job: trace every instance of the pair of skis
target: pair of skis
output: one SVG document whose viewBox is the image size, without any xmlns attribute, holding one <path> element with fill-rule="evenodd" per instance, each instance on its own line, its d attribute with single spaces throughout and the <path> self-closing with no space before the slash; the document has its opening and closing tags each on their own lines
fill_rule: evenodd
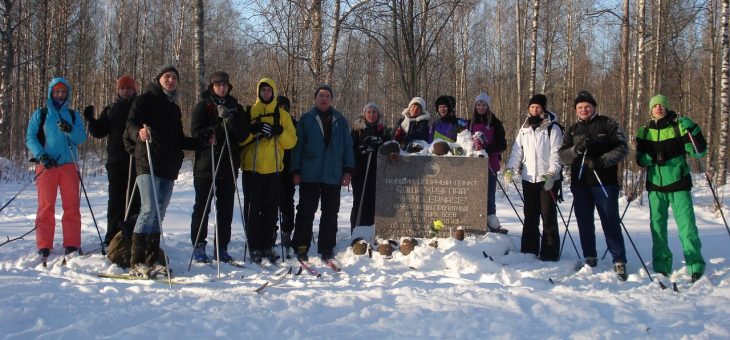
<svg viewBox="0 0 730 340">
<path fill-rule="evenodd" d="M 293 265 L 287 268 L 283 268 L 277 272 L 273 274 L 273 277 L 268 280 L 263 284 L 254 290 L 255 292 L 260 294 L 266 289 L 270 287 L 278 284 L 288 277 L 291 277 L 292 275 L 301 275 L 302 271 L 305 270 L 311 275 L 319 279 L 322 275 L 312 266 L 302 259 L 298 259 L 300 266 L 297 272 L 293 273 Z M 341 272 L 341 268 L 336 264 L 334 260 L 327 260 L 327 267 L 337 273 Z"/>
</svg>

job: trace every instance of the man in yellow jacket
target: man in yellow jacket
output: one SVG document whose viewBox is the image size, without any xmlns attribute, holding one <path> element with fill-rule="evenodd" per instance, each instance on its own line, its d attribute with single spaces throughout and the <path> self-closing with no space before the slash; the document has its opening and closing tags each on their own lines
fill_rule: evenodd
<svg viewBox="0 0 730 340">
<path fill-rule="evenodd" d="M 275 240 L 271 235 L 275 233 L 280 186 L 279 174 L 284 170 L 283 158 L 285 150 L 292 149 L 296 144 L 297 140 L 296 131 L 289 113 L 279 107 L 276 100 L 276 86 L 274 81 L 268 78 L 264 78 L 259 81 L 256 89 L 257 99 L 250 109 L 250 118 L 251 132 L 249 137 L 241 143 L 242 147 L 241 158 L 242 178 L 245 198 L 244 203 L 244 217 L 246 221 L 246 231 L 252 260 L 258 263 L 265 257 L 274 262 L 279 256 L 274 252 L 273 247 Z"/>
</svg>

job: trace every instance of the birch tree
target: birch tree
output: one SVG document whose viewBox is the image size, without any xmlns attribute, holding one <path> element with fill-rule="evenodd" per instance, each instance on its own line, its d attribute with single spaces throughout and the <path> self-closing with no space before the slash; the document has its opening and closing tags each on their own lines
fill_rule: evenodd
<svg viewBox="0 0 730 340">
<path fill-rule="evenodd" d="M 730 41 L 728 28 L 730 17 L 730 0 L 722 0 L 722 39 L 721 48 L 722 52 L 721 73 L 721 98 L 720 137 L 718 143 L 718 177 L 717 184 L 722 185 L 726 184 L 727 170 L 727 155 L 728 133 L 728 122 L 730 119 L 730 100 L 728 91 L 730 91 L 729 85 L 730 71 Z"/>
</svg>

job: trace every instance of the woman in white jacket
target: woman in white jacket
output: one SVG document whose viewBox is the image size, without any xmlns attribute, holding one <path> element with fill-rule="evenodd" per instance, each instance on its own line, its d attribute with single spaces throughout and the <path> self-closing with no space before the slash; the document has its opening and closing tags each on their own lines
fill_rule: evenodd
<svg viewBox="0 0 730 340">
<path fill-rule="evenodd" d="M 562 144 L 563 135 L 562 129 L 556 120 L 556 115 L 546 110 L 547 98 L 541 94 L 536 94 L 529 101 L 529 115 L 518 132 L 505 171 L 505 182 L 510 183 L 516 170 L 520 171 L 524 197 L 524 214 L 525 218 L 521 242 L 521 252 L 535 254 L 541 261 L 558 261 L 560 243 L 556 209 L 557 194 L 560 188 L 562 164 L 558 155 L 558 151 Z M 540 216 L 543 223 L 543 233 L 541 242 L 539 230 Z"/>
</svg>

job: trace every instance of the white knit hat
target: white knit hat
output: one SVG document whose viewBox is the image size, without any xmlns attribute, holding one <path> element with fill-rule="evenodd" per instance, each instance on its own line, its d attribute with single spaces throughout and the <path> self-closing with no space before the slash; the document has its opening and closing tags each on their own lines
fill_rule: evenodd
<svg viewBox="0 0 730 340">
<path fill-rule="evenodd" d="M 408 107 L 410 108 L 413 104 L 419 104 L 421 108 L 421 110 L 424 110 L 425 112 L 426 106 L 426 101 L 421 97 L 414 97 L 409 103 Z"/>
</svg>

